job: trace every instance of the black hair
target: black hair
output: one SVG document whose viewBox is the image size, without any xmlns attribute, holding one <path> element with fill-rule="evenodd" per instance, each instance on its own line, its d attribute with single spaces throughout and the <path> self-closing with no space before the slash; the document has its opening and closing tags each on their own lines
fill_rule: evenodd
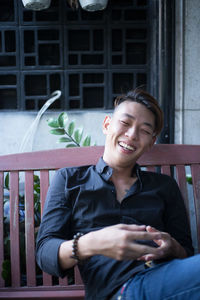
<svg viewBox="0 0 200 300">
<path fill-rule="evenodd" d="M 161 131 L 163 127 L 164 119 L 163 113 L 156 99 L 151 95 L 147 92 L 145 91 L 141 88 L 137 88 L 129 91 L 125 94 L 123 94 L 117 97 L 114 102 L 114 107 L 116 108 L 122 103 L 126 101 L 131 101 L 139 103 L 143 105 L 153 113 L 155 117 L 155 134 L 158 135 Z"/>
</svg>

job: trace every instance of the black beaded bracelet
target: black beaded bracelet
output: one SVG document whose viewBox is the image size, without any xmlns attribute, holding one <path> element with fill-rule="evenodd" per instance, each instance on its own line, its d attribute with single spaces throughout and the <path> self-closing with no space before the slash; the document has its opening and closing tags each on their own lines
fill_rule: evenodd
<svg viewBox="0 0 200 300">
<path fill-rule="evenodd" d="M 72 251 L 72 255 L 70 257 L 77 260 L 79 263 L 80 261 L 80 259 L 78 255 L 78 241 L 81 236 L 83 236 L 83 233 L 78 232 L 78 233 L 73 236 Z"/>
</svg>

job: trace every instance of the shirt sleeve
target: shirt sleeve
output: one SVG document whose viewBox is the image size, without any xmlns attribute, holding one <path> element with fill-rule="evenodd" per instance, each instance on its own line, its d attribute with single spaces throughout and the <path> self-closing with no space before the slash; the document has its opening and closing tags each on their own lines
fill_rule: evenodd
<svg viewBox="0 0 200 300">
<path fill-rule="evenodd" d="M 168 188 L 168 192 L 164 216 L 165 221 L 166 231 L 181 244 L 186 251 L 189 257 L 190 256 L 194 254 L 194 250 L 192 244 L 191 234 L 188 216 L 186 212 L 186 210 L 182 196 L 179 188 L 178 185 L 174 179 L 170 178 L 170 180 Z"/>
<path fill-rule="evenodd" d="M 60 268 L 58 258 L 58 251 L 61 244 L 69 238 L 70 234 L 70 223 L 71 209 L 69 201 L 67 197 L 65 189 L 66 181 L 66 170 L 62 169 L 57 171 L 52 181 L 47 194 L 47 197 L 45 202 L 44 211 L 41 222 L 37 237 L 36 246 L 36 259 L 38 264 L 42 270 L 52 275 L 63 277 L 67 275 L 68 271 L 64 271 Z"/>
</svg>

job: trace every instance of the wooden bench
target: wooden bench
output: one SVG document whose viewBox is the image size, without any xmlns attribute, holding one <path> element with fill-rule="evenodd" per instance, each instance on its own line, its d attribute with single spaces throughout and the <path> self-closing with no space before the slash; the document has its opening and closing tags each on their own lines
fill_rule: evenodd
<svg viewBox="0 0 200 300">
<path fill-rule="evenodd" d="M 66 167 L 82 165 L 95 164 L 103 152 L 103 146 L 94 146 L 96 147 L 73 148 L 34 152 L 30 153 L 15 154 L 0 156 L 0 272 L 5 253 L 4 248 L 4 227 L 3 214 L 4 188 L 4 184 L 6 173 L 9 172 L 10 223 L 10 250 L 11 272 L 11 282 L 10 286 L 5 286 L 5 282 L 0 275 L 0 299 L 63 299 L 84 299 L 84 288 L 78 271 L 75 267 L 75 280 L 73 284 L 68 284 L 67 279 L 59 279 L 55 282 L 49 274 L 41 273 L 42 280 L 38 286 L 35 258 L 35 236 L 34 215 L 34 173 L 39 174 L 40 182 L 40 193 L 41 209 L 42 211 L 50 179 L 50 170 L 54 170 L 62 167 Z M 190 219 L 193 239 L 196 252 L 200 252 L 200 145 L 165 145 L 155 145 L 151 151 L 143 155 L 139 161 L 140 165 L 152 171 L 158 171 L 175 176 L 183 195 L 185 203 Z M 24 183 L 25 207 L 25 249 L 26 271 L 23 275 L 26 279 L 25 284 L 22 284 L 22 276 L 20 268 L 20 237 L 19 202 L 19 193 L 21 193 L 19 180 L 22 176 Z M 191 173 L 193 184 L 189 186 L 186 180 L 186 173 Z M 190 189 L 189 193 L 191 197 L 188 197 L 188 188 Z"/>
</svg>

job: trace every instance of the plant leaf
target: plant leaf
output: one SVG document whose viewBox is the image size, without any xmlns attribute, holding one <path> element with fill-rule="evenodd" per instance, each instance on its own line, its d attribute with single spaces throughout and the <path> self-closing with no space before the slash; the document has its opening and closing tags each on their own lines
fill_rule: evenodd
<svg viewBox="0 0 200 300">
<path fill-rule="evenodd" d="M 74 121 L 70 122 L 70 123 L 68 127 L 68 130 L 67 131 L 70 136 L 72 136 L 72 135 L 74 131 L 75 125 Z"/>
<path fill-rule="evenodd" d="M 39 176 L 34 174 L 34 183 L 40 184 L 40 177 Z"/>
<path fill-rule="evenodd" d="M 34 184 L 34 190 L 36 193 L 40 193 L 40 185 L 38 184 Z"/>
<path fill-rule="evenodd" d="M 75 144 L 70 143 L 72 144 L 68 144 L 67 143 L 66 148 L 73 147 L 77 147 L 77 145 Z"/>
<path fill-rule="evenodd" d="M 193 184 L 192 181 L 192 176 L 191 175 L 187 175 L 186 178 L 186 179 L 189 184 Z"/>
<path fill-rule="evenodd" d="M 60 127 L 65 128 L 66 125 L 68 120 L 68 116 L 66 112 L 62 112 L 58 117 L 58 123 Z"/>
<path fill-rule="evenodd" d="M 2 264 L 2 274 L 1 274 L 4 280 L 6 280 L 6 281 L 10 279 L 11 271 L 11 264 L 9 260 L 4 260 Z"/>
<path fill-rule="evenodd" d="M 8 191 L 9 189 L 9 173 L 7 173 L 5 179 L 5 187 Z"/>
<path fill-rule="evenodd" d="M 90 136 L 86 136 L 83 142 L 82 146 L 90 146 L 91 142 L 91 137 Z"/>
<path fill-rule="evenodd" d="M 83 134 L 83 130 L 81 129 L 77 129 L 74 134 L 75 141 L 76 141 L 79 145 L 82 138 Z"/>
<path fill-rule="evenodd" d="M 60 143 L 65 142 L 72 142 L 72 139 L 70 138 L 65 137 L 61 137 L 60 139 L 59 137 L 59 141 Z"/>
<path fill-rule="evenodd" d="M 56 128 L 58 129 L 54 129 L 50 130 L 50 133 L 56 135 L 64 135 L 65 134 L 65 130 L 61 128 Z"/>
<path fill-rule="evenodd" d="M 58 128 L 59 126 L 58 120 L 55 118 L 51 118 L 48 120 L 47 121 L 48 126 L 55 128 Z"/>
</svg>

